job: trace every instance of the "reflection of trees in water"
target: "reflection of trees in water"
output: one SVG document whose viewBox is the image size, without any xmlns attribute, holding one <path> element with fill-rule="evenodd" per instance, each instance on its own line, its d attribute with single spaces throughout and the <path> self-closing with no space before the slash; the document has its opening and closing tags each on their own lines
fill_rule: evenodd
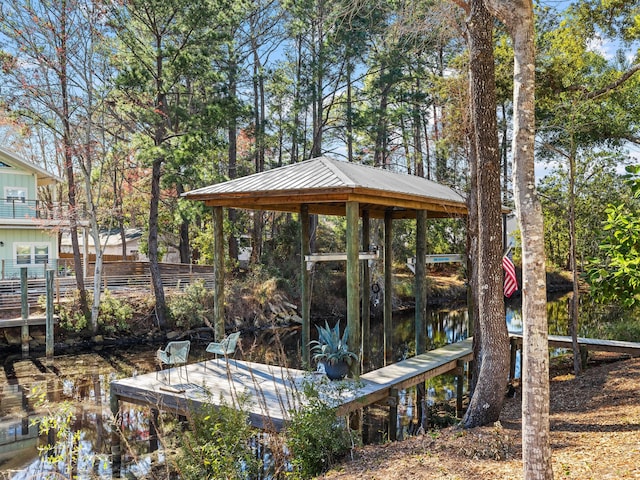
<svg viewBox="0 0 640 480">
<path fill-rule="evenodd" d="M 98 352 L 56 356 L 51 364 L 40 357 L 23 358 L 19 355 L 6 357 L 3 362 L 4 378 L 0 383 L 0 389 L 3 397 L 0 403 L 0 418 L 4 425 L 9 425 L 14 435 L 2 443 L 6 446 L 37 433 L 37 425 L 30 425 L 31 421 L 41 417 L 64 402 L 69 402 L 73 411 L 73 417 L 70 424 L 71 432 L 80 432 L 80 443 L 83 459 L 78 468 L 97 468 L 96 464 L 104 463 L 104 456 L 110 453 L 112 415 L 109 406 L 110 383 L 115 378 L 129 375 L 133 372 L 142 373 L 153 371 L 156 347 L 149 346 L 142 349 L 138 346 L 135 351 L 107 350 Z M 133 457 L 148 452 L 148 442 L 140 441 L 149 439 L 149 416 L 147 407 L 131 406 L 128 410 L 125 432 L 128 442 L 134 449 Z M 42 471 L 43 467 L 35 449 L 16 450 L 16 455 L 29 462 L 28 471 Z M 41 392 L 49 405 L 37 404 L 34 392 Z M 55 438 L 55 434 L 40 439 L 38 443 L 43 446 Z"/>
</svg>

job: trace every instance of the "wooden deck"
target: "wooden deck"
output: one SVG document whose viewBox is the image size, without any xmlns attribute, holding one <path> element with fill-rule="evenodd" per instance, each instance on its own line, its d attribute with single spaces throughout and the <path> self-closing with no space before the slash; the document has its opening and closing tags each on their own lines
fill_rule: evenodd
<svg viewBox="0 0 640 480">
<path fill-rule="evenodd" d="M 0 328 L 7 328 L 20 327 L 26 324 L 23 318 L 12 318 L 10 319 L 0 319 Z M 42 326 L 46 325 L 46 316 L 38 316 L 36 317 L 29 317 L 27 321 L 27 326 Z M 57 316 L 54 316 L 54 323 L 57 323 L 58 319 Z"/>
<path fill-rule="evenodd" d="M 358 381 L 348 379 L 340 382 L 326 382 L 324 375 L 250 362 L 220 359 L 191 364 L 182 368 L 182 375 L 179 369 L 166 370 L 157 374 L 151 373 L 114 381 L 111 385 L 112 409 L 117 411 L 119 400 L 146 405 L 159 410 L 184 415 L 207 404 L 220 404 L 221 401 L 229 405 L 235 405 L 239 396 L 247 393 L 250 403 L 247 407 L 251 423 L 259 429 L 279 431 L 289 418 L 290 412 L 304 403 L 302 388 L 305 382 L 316 382 L 319 390 L 337 407 L 340 415 L 389 397 L 392 389 L 407 388 L 427 379 L 456 369 L 461 361 L 469 361 L 473 356 L 471 339 L 467 339 L 362 375 Z"/>
<path fill-rule="evenodd" d="M 580 346 L 592 351 L 601 351 L 628 354 L 632 356 L 640 356 L 640 343 L 623 341 L 598 339 L 578 337 L 578 342 Z M 572 349 L 572 338 L 569 336 L 549 335 L 548 340 L 550 347 L 554 347 Z M 510 337 L 515 341 L 517 345 L 522 345 L 523 335 L 519 334 L 510 333 Z"/>
</svg>

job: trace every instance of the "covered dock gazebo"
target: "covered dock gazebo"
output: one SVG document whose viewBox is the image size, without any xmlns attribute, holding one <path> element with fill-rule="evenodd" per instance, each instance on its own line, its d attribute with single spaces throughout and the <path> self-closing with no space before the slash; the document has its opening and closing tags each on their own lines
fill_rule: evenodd
<svg viewBox="0 0 640 480">
<path fill-rule="evenodd" d="M 366 356 L 369 352 L 369 301 L 362 302 L 363 314 L 361 323 L 360 306 L 361 291 L 369 292 L 368 262 L 361 262 L 365 281 L 361 281 L 360 251 L 369 251 L 369 220 L 373 218 L 384 219 L 384 277 L 385 281 L 383 314 L 385 362 L 390 362 L 391 351 L 392 220 L 397 219 L 416 219 L 416 268 L 415 275 L 416 354 L 423 353 L 425 348 L 426 284 L 425 274 L 426 252 L 426 218 L 440 218 L 467 215 L 466 199 L 451 188 L 420 177 L 324 157 L 319 157 L 194 190 L 183 194 L 187 199 L 202 201 L 213 209 L 214 234 L 215 334 L 217 339 L 224 337 L 224 262 L 223 207 L 299 213 L 301 233 L 301 290 L 302 344 L 303 362 L 309 365 L 310 319 L 310 275 L 306 267 L 306 258 L 310 257 L 310 243 L 309 214 L 345 216 L 347 224 L 346 233 L 347 321 L 350 331 L 349 348 Z M 358 234 L 362 218 L 362 236 Z M 355 375 L 361 373 L 358 365 Z"/>
</svg>

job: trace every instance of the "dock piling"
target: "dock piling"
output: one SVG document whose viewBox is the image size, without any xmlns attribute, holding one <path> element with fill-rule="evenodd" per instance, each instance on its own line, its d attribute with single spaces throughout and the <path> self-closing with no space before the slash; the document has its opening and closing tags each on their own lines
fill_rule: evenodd
<svg viewBox="0 0 640 480">
<path fill-rule="evenodd" d="M 389 426 L 388 431 L 389 441 L 397 441 L 397 422 L 398 410 L 399 396 L 397 388 L 391 388 L 389 392 L 388 402 L 389 406 Z"/>
<path fill-rule="evenodd" d="M 21 328 L 21 336 L 22 354 L 24 358 L 29 355 L 29 342 L 30 338 L 28 321 L 29 317 L 28 288 L 27 271 L 26 267 L 20 267 L 21 291 L 21 317 L 23 322 Z"/>
</svg>

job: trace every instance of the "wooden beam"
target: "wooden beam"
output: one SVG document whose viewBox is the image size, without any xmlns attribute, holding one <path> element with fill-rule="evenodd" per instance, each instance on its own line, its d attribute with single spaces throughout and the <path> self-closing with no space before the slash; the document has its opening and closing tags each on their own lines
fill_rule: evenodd
<svg viewBox="0 0 640 480">
<path fill-rule="evenodd" d="M 302 330 L 301 337 L 302 362 L 304 367 L 310 367 L 310 349 L 309 345 L 310 339 L 310 309 L 311 297 L 310 274 L 306 264 L 306 258 L 309 252 L 310 246 L 310 232 L 308 206 L 302 204 L 299 216 L 300 227 L 301 251 L 301 303 Z"/>
<path fill-rule="evenodd" d="M 362 358 L 360 349 L 362 344 L 361 338 L 360 317 L 360 293 L 358 233 L 359 207 L 358 203 L 354 202 L 347 202 L 346 209 L 346 238 L 347 260 L 346 270 L 347 282 L 347 323 L 350 333 L 348 342 L 350 350 L 358 354 L 358 358 Z M 360 374 L 360 362 L 354 362 L 351 366 L 351 373 L 356 379 Z"/>
<path fill-rule="evenodd" d="M 362 336 L 362 342 L 361 349 L 362 353 L 361 360 L 361 368 L 367 369 L 370 356 L 370 295 L 371 291 L 370 286 L 371 285 L 369 264 L 368 260 L 363 260 L 362 265 L 361 292 L 361 314 Z M 362 211 L 362 248 L 367 252 L 370 248 L 370 220 L 368 210 Z"/>
<path fill-rule="evenodd" d="M 389 209 L 386 214 L 384 220 L 384 287 L 383 306 L 384 352 L 384 366 L 393 362 L 393 355 L 392 336 L 393 332 L 392 319 L 393 280 L 392 269 L 392 213 Z"/>
<path fill-rule="evenodd" d="M 225 336 L 224 299 L 224 279 L 225 275 L 224 264 L 224 246 L 223 223 L 223 208 L 218 206 L 213 208 L 214 251 L 214 257 L 213 261 L 214 267 L 214 331 L 215 341 L 220 342 Z"/>
<path fill-rule="evenodd" d="M 426 349 L 426 265 L 425 259 L 426 255 L 426 228 L 427 216 L 426 211 L 422 210 L 417 212 L 416 225 L 416 247 L 415 284 L 415 331 L 416 355 L 424 353 Z"/>
<path fill-rule="evenodd" d="M 21 316 L 23 322 L 21 328 L 21 344 L 23 356 L 28 355 L 29 351 L 29 326 L 28 322 L 29 314 L 28 291 L 27 267 L 20 267 L 21 291 Z"/>
<path fill-rule="evenodd" d="M 46 344 L 45 353 L 47 358 L 52 358 L 54 354 L 54 307 L 53 296 L 54 270 L 50 269 L 45 272 L 46 278 L 46 317 L 45 340 L 45 346 Z"/>
<path fill-rule="evenodd" d="M 348 254 L 345 252 L 329 252 L 327 253 L 318 253 L 308 254 L 304 256 L 305 262 L 313 262 L 336 261 L 348 261 Z M 367 260 L 378 259 L 379 255 L 378 251 L 370 252 L 363 251 L 358 253 L 358 260 Z"/>
</svg>

